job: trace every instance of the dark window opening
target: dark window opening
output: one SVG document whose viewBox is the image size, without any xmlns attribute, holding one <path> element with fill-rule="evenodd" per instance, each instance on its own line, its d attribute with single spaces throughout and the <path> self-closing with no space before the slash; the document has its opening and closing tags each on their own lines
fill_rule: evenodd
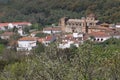
<svg viewBox="0 0 120 80">
<path fill-rule="evenodd" d="M 103 39 L 100 40 L 103 41 Z"/>
<path fill-rule="evenodd" d="M 99 41 L 99 39 L 96 40 Z"/>
</svg>

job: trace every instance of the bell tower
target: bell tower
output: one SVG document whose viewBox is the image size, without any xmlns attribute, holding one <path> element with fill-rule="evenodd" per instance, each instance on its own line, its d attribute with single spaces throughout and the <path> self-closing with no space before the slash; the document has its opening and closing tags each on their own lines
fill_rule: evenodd
<svg viewBox="0 0 120 80">
<path fill-rule="evenodd" d="M 64 17 L 59 20 L 59 25 L 61 28 L 62 32 L 65 32 L 66 24 L 66 22 L 68 18 L 66 17 Z"/>
</svg>

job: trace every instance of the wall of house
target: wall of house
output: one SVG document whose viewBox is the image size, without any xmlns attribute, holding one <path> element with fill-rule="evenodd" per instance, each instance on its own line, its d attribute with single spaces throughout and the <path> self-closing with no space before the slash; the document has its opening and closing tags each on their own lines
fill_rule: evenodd
<svg viewBox="0 0 120 80">
<path fill-rule="evenodd" d="M 36 41 L 18 41 L 18 47 L 28 48 L 31 47 L 35 47 L 36 45 Z"/>
<path fill-rule="evenodd" d="M 112 37 L 94 37 L 93 41 L 99 42 L 103 42 L 108 39 Z"/>
<path fill-rule="evenodd" d="M 120 28 L 120 25 L 117 25 L 114 27 L 119 28 Z"/>
<path fill-rule="evenodd" d="M 8 24 L 8 29 L 13 29 L 14 27 L 15 26 L 11 23 Z"/>
<path fill-rule="evenodd" d="M 43 33 L 51 34 L 51 31 L 43 31 Z"/>
<path fill-rule="evenodd" d="M 7 29 L 4 27 L 0 27 L 1 32 L 2 31 L 5 31 Z"/>
<path fill-rule="evenodd" d="M 50 31 L 52 30 L 48 31 L 43 30 L 43 33 L 51 34 L 54 33 L 60 33 L 62 31 Z"/>
<path fill-rule="evenodd" d="M 120 39 L 120 35 L 114 35 L 113 38 L 115 38 Z"/>
<path fill-rule="evenodd" d="M 23 36 L 23 31 L 24 30 L 20 29 L 18 30 L 18 34 L 20 34 L 20 36 Z"/>
<path fill-rule="evenodd" d="M 63 43 L 59 44 L 59 48 L 65 49 L 66 48 L 70 48 L 72 43 L 73 44 L 75 43 L 72 41 L 67 41 L 67 43 Z"/>
<path fill-rule="evenodd" d="M 1 39 L 10 39 L 10 36 L 1 36 Z"/>
<path fill-rule="evenodd" d="M 76 38 L 80 37 L 83 38 L 83 34 L 75 33 L 73 33 L 73 37 Z"/>
</svg>

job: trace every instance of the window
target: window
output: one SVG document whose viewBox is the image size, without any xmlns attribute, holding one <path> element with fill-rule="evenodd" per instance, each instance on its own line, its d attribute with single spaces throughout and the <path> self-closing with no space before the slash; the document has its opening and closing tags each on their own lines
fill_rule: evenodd
<svg viewBox="0 0 120 80">
<path fill-rule="evenodd" d="M 91 26 L 92 26 L 92 23 L 88 24 Z"/>
<path fill-rule="evenodd" d="M 100 40 L 103 41 L 103 39 Z"/>
<path fill-rule="evenodd" d="M 96 40 L 99 41 L 99 39 Z"/>
<path fill-rule="evenodd" d="M 73 28 L 72 32 L 75 32 Z"/>
</svg>

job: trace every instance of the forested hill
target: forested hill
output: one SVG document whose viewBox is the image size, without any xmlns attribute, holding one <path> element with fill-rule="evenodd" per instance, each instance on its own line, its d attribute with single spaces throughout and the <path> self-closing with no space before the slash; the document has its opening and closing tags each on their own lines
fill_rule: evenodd
<svg viewBox="0 0 120 80">
<path fill-rule="evenodd" d="M 54 23 L 58 22 L 59 18 L 64 17 L 62 16 L 67 16 L 73 18 L 81 18 L 81 17 L 86 15 L 90 13 L 95 13 L 98 19 L 99 19 L 103 22 L 109 22 L 111 23 L 120 22 L 120 0 L 0 0 L 0 22 L 13 21 L 28 21 L 41 23 L 42 25 Z"/>
</svg>

